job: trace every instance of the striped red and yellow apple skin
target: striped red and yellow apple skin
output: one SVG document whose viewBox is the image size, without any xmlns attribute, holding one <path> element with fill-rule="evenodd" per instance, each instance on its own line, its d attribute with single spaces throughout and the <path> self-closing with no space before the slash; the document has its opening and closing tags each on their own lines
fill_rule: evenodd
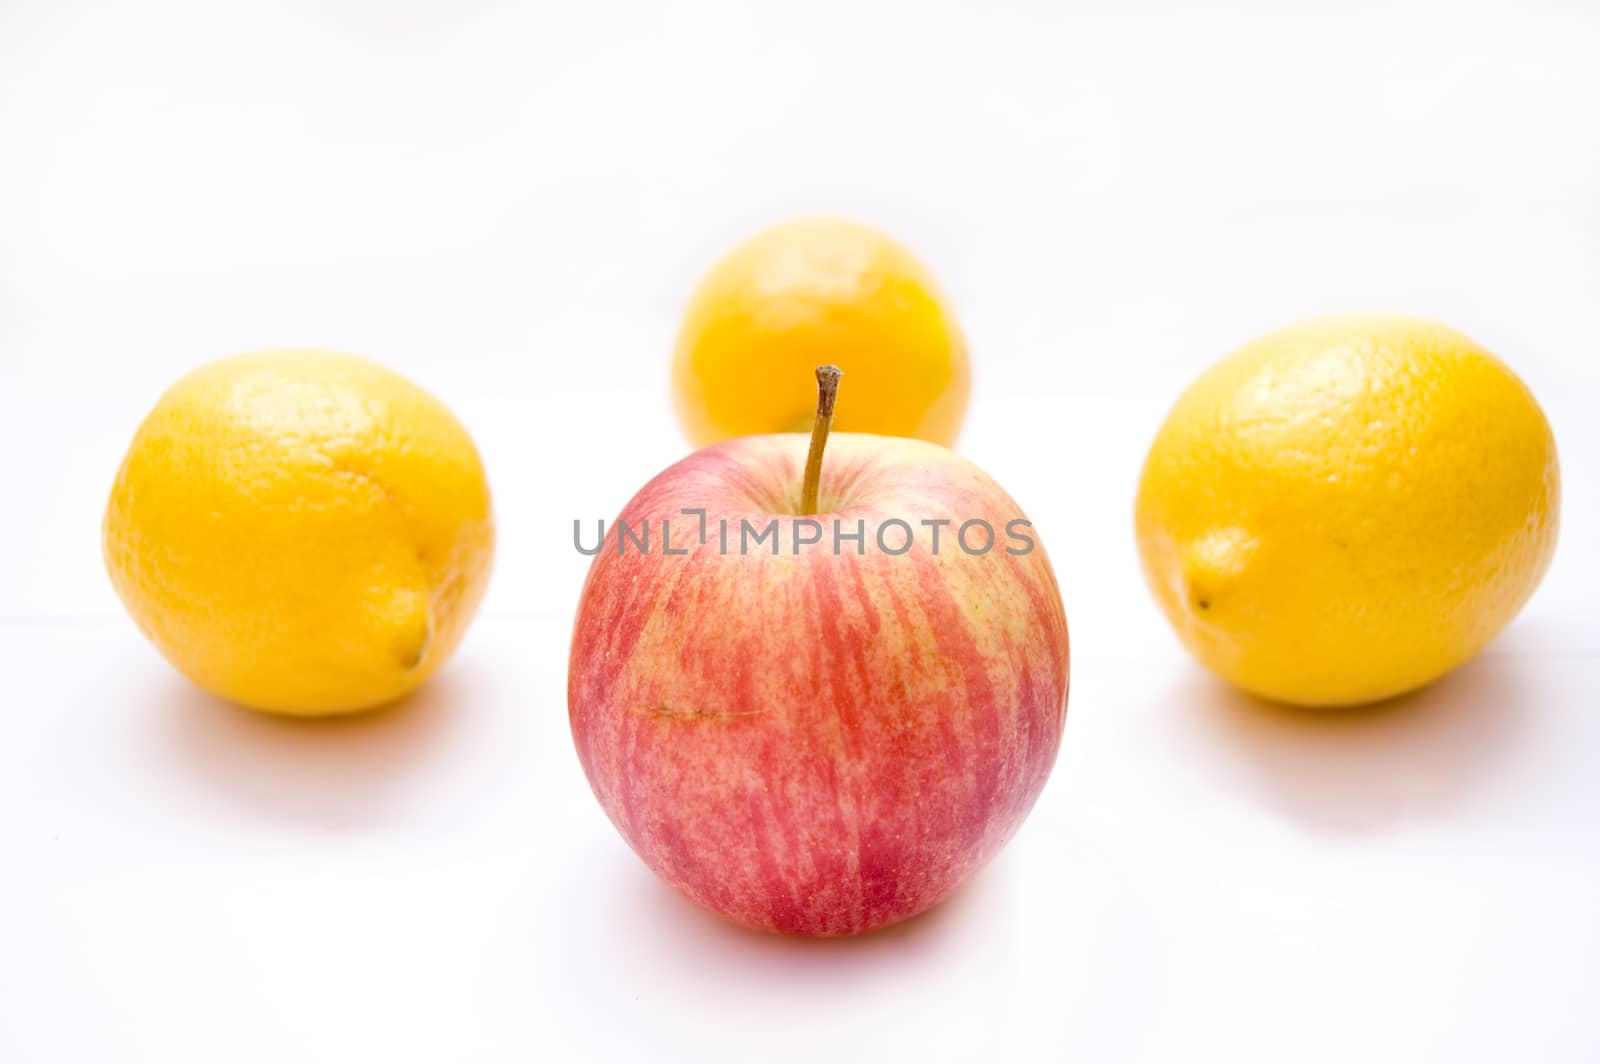
<svg viewBox="0 0 1600 1064">
<path fill-rule="evenodd" d="M 598 800 L 624 837 L 654 871 L 698 904 L 749 927 L 806 935 L 844 935 L 868 931 L 921 912 L 946 897 L 1003 847 L 1031 809 L 1056 759 L 1068 691 L 1068 633 L 1057 582 L 1041 545 L 1026 553 L 1003 530 L 1023 513 L 993 480 L 951 451 L 920 441 L 840 433 L 828 445 L 821 500 L 824 540 L 794 553 L 791 530 L 807 443 L 800 435 L 744 437 L 696 452 L 653 479 L 619 515 L 632 528 L 652 526 L 649 554 L 609 529 L 583 589 L 569 660 L 569 713 L 576 749 Z M 947 526 L 934 556 L 923 519 L 988 520 L 997 532 L 995 547 L 978 557 L 961 551 Z M 900 556 L 877 549 L 877 524 L 898 516 L 921 536 Z M 780 546 L 740 551 L 741 520 L 759 529 L 776 515 L 783 531 Z M 850 541 L 835 555 L 831 521 L 852 533 L 864 521 L 864 554 Z M 662 552 L 661 519 L 669 520 L 671 543 L 683 557 Z M 704 544 L 698 517 L 681 515 L 684 508 L 707 510 Z M 894 527 L 885 540 L 895 550 L 905 537 Z M 719 540 L 722 521 L 730 523 L 727 551 Z"/>
</svg>

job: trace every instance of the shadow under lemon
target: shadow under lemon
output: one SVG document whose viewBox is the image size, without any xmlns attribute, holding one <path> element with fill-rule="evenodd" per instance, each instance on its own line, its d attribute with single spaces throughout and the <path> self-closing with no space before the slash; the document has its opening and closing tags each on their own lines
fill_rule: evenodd
<svg viewBox="0 0 1600 1064">
<path fill-rule="evenodd" d="M 439 754 L 445 734 L 462 724 L 471 678 L 459 668 L 447 666 L 417 690 L 377 710 L 331 717 L 307 718 L 271 715 L 249 710 L 206 692 L 175 673 L 148 695 L 153 711 L 166 721 L 175 755 L 203 789 L 261 815 L 334 827 L 354 825 L 381 818 L 395 793 L 425 759 Z"/>
<path fill-rule="evenodd" d="M 1447 815 L 1505 760 L 1529 721 L 1524 671 L 1536 664 L 1503 650 L 1484 654 L 1422 689 L 1370 705 L 1337 709 L 1312 709 L 1274 702 L 1245 693 L 1195 665 L 1182 697 L 1198 705 L 1204 722 L 1220 742 L 1250 764 L 1265 796 L 1289 815 L 1314 828 L 1352 833 L 1382 830 L 1417 817 Z"/>
</svg>

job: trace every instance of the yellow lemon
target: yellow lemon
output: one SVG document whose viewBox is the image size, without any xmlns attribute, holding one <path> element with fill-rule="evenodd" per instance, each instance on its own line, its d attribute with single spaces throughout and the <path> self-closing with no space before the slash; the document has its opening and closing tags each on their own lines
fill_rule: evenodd
<svg viewBox="0 0 1600 1064">
<path fill-rule="evenodd" d="M 485 472 L 468 433 L 441 403 L 402 376 L 363 358 L 314 351 L 274 351 L 225 359 L 200 368 L 171 386 L 140 427 L 116 477 L 103 523 L 104 555 L 114 587 L 140 628 L 178 669 L 207 691 L 261 711 L 308 716 L 350 712 L 384 704 L 416 688 L 450 656 L 478 605 L 492 564 L 494 527 Z"/>
<path fill-rule="evenodd" d="M 849 380 L 850 402 L 836 415 L 836 430 L 922 438 L 950 447 L 956 439 L 966 407 L 970 384 L 967 348 L 959 328 L 928 273 L 903 247 L 865 225 L 839 220 L 797 220 L 771 228 L 735 248 L 712 268 L 693 296 L 677 341 L 673 369 L 676 410 L 688 437 L 698 447 L 738 435 L 809 430 L 816 407 L 812 368 L 825 362 L 841 366 Z"/>
<path fill-rule="evenodd" d="M 1144 466 L 1136 507 L 1137 537 L 1145 574 L 1162 608 L 1189 650 L 1208 667 L 1250 692 L 1297 704 L 1334 706 L 1378 700 L 1424 685 L 1474 656 L 1511 620 L 1534 590 L 1550 562 L 1558 532 L 1559 477 L 1555 444 L 1547 420 L 1527 387 L 1499 360 L 1448 326 L 1403 317 L 1370 315 L 1316 319 L 1261 337 L 1212 367 L 1185 391 L 1161 428 Z"/>
</svg>

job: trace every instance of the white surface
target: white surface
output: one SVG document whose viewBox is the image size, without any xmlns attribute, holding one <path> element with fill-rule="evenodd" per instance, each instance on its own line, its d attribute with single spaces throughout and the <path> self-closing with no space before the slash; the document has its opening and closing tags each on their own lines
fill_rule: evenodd
<svg viewBox="0 0 1600 1064">
<path fill-rule="evenodd" d="M 896 5 L 104 4 L 5 0 L 0 23 L 0 1061 L 967 1060 L 990 1054 L 1100 1061 L 1600 1060 L 1600 758 L 1595 351 L 1600 322 L 1600 15 L 1592 4 L 1380 6 L 1334 19 L 1196 10 L 1194 5 Z M 649 475 L 685 451 L 665 395 L 665 359 L 687 289 L 716 252 L 762 223 L 814 211 L 858 215 L 900 234 L 944 280 L 975 348 L 976 394 L 961 448 L 1020 498 L 1044 535 L 1063 583 L 1075 650 L 1069 724 L 1057 772 L 1024 832 L 970 888 L 924 919 L 857 943 L 790 943 L 724 928 L 657 884 L 603 820 L 570 750 L 564 703 L 565 639 L 585 561 L 570 548 L 572 518 L 610 516 Z M 1256 333 L 1312 312 L 1398 309 L 1451 321 L 1513 362 L 1547 407 L 1561 447 L 1566 491 L 1562 547 L 1539 595 L 1483 658 L 1423 695 L 1376 713 L 1329 720 L 1247 705 L 1187 661 L 1147 598 L 1134 560 L 1129 511 L 1138 462 L 1167 404 L 1200 367 Z M 203 359 L 293 342 L 362 351 L 406 371 L 455 407 L 485 451 L 501 517 L 499 566 L 485 611 L 455 663 L 398 714 L 323 729 L 256 719 L 196 694 L 143 643 L 112 597 L 98 561 L 99 509 L 131 430 L 168 382 Z"/>
</svg>

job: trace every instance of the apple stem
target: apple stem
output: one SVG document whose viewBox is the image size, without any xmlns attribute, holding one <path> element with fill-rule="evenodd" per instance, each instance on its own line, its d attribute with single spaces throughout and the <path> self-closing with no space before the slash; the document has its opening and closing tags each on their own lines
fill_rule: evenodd
<svg viewBox="0 0 1600 1064">
<path fill-rule="evenodd" d="M 842 370 L 836 366 L 830 364 L 817 367 L 818 397 L 817 407 L 804 474 L 800 512 L 802 516 L 810 516 L 817 512 L 823 454 L 829 434 Z"/>
</svg>

